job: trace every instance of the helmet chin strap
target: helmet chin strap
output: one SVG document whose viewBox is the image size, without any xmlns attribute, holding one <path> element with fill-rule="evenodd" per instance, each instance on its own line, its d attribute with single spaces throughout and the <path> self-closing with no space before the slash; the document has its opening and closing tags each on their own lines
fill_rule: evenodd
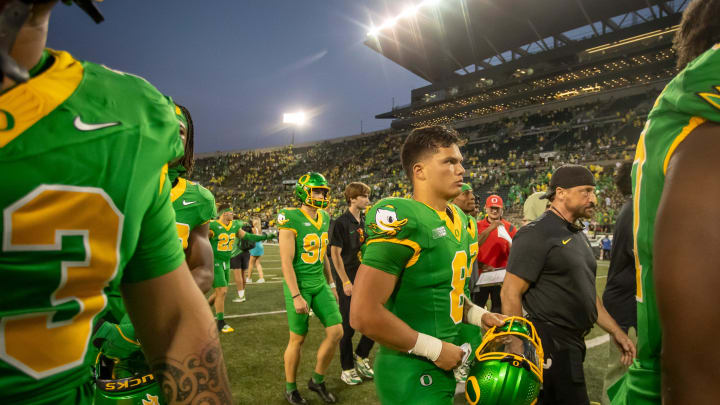
<svg viewBox="0 0 720 405">
<path fill-rule="evenodd" d="M 17 83 L 23 83 L 29 79 L 29 74 L 27 70 L 19 65 L 10 55 L 18 33 L 28 17 L 30 13 L 31 4 L 20 0 L 10 0 L 0 13 L 0 80 L 6 76 Z"/>
</svg>

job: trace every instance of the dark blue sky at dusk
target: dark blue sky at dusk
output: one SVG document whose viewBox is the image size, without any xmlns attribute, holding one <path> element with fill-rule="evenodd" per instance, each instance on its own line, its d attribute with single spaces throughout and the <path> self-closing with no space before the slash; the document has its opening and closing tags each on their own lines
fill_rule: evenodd
<svg viewBox="0 0 720 405">
<path fill-rule="evenodd" d="M 397 15 L 406 4 L 420 3 L 416 0 L 407 3 L 396 0 L 259 0 L 169 1 L 109 0 L 98 4 L 107 21 L 97 26 L 77 7 L 56 6 L 51 23 L 48 47 L 70 51 L 77 58 L 99 63 L 146 78 L 162 92 L 188 107 L 195 123 L 196 133 L 195 145 L 196 153 L 275 146 L 290 143 L 291 130 L 281 124 L 283 113 L 303 109 L 314 115 L 306 126 L 296 132 L 296 143 L 357 134 L 362 120 L 365 132 L 389 127 L 390 121 L 374 119 L 376 114 L 390 110 L 393 96 L 397 105 L 409 103 L 411 89 L 424 86 L 427 82 L 369 49 L 363 44 L 371 17 L 378 25 L 385 17 Z"/>
</svg>

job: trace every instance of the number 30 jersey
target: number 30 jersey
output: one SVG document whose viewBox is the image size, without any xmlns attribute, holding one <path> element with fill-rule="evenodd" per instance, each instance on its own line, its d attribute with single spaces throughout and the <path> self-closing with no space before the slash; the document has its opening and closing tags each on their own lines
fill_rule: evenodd
<svg viewBox="0 0 720 405">
<path fill-rule="evenodd" d="M 463 302 L 460 296 L 464 293 L 466 280 L 470 275 L 472 255 L 470 251 L 471 244 L 466 215 L 453 204 L 449 205 L 446 212 L 440 212 L 416 200 L 399 198 L 386 198 L 375 204 L 366 217 L 366 233 L 368 237 L 363 255 L 363 264 L 397 276 L 398 280 L 394 291 L 385 306 L 415 330 L 458 345 L 461 322 L 463 318 Z"/>
<path fill-rule="evenodd" d="M 330 219 L 328 212 L 318 208 L 316 218 L 312 218 L 299 208 L 285 208 L 280 211 L 277 218 L 278 228 L 292 231 L 295 235 L 295 254 L 293 260 L 293 267 L 297 280 L 299 288 L 314 288 L 327 282 L 324 273 L 324 263 L 329 240 L 328 232 Z"/>
<path fill-rule="evenodd" d="M 183 154 L 173 103 L 142 78 L 113 71 L 102 66 L 76 60 L 66 52 L 45 51 L 45 71 L 0 94 L 0 233 L 2 240 L 0 247 L 0 403 L 52 402 L 58 404 L 71 401 L 62 397 L 90 380 L 90 366 L 95 360 L 90 349 L 91 334 L 97 319 L 106 312 L 108 294 L 117 294 L 120 283 L 137 282 L 160 276 L 180 266 L 184 259 L 175 226 L 175 216 L 170 203 L 170 185 L 166 175 L 167 163 Z"/>
</svg>

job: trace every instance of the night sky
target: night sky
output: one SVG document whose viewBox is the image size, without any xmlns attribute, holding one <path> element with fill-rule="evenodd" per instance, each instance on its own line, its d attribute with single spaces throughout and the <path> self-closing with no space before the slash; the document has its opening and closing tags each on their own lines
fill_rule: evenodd
<svg viewBox="0 0 720 405">
<path fill-rule="evenodd" d="M 313 115 L 308 125 L 296 132 L 296 143 L 359 134 L 361 120 L 365 132 L 389 127 L 390 121 L 374 119 L 375 114 L 390 111 L 393 96 L 397 105 L 409 103 L 411 89 L 426 85 L 426 81 L 381 56 L 363 45 L 370 21 L 379 24 L 385 17 L 397 15 L 408 3 L 395 0 L 254 0 L 172 1 L 108 0 L 98 4 L 107 21 L 97 26 L 78 7 L 56 6 L 51 21 L 48 47 L 70 51 L 76 58 L 104 64 L 110 67 L 145 77 L 161 91 L 189 108 L 196 126 L 195 153 L 284 145 L 290 142 L 291 130 L 281 124 L 283 113 L 302 109 Z"/>
</svg>

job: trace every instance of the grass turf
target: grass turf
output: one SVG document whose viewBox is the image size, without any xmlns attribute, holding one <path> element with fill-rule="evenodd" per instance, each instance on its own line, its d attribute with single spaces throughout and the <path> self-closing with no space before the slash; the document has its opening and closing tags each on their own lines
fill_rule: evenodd
<svg viewBox="0 0 720 405">
<path fill-rule="evenodd" d="M 235 283 L 230 284 L 225 306 L 225 321 L 236 330 L 232 333 L 221 334 L 221 342 L 235 402 L 241 404 L 286 404 L 283 396 L 285 379 L 284 375 L 283 356 L 288 337 L 286 313 L 267 313 L 285 310 L 281 279 L 280 261 L 277 245 L 265 245 L 265 255 L 262 260 L 266 284 L 253 283 L 246 287 L 247 302 L 235 303 L 231 300 L 237 297 Z M 339 351 L 336 352 L 325 378 L 328 389 L 336 394 L 340 402 L 352 404 L 379 404 L 372 380 L 356 386 L 347 386 L 340 379 Z M 307 389 L 307 383 L 314 370 L 316 351 L 324 336 L 322 324 L 315 317 L 311 317 L 309 332 L 303 346 L 297 381 L 300 392 L 312 404 L 323 403 L 317 395 Z M 608 354 L 608 342 L 588 349 L 585 361 L 585 371 L 590 401 L 600 401 Z M 597 292 L 601 294 L 605 286 L 608 262 L 602 260 L 598 265 Z M 597 325 L 586 339 L 590 339 L 606 334 Z M 458 395 L 455 402 L 459 404 L 465 403 L 463 397 Z M 259 276 L 254 269 L 252 278 L 255 282 Z M 373 348 L 371 356 L 371 362 L 377 350 Z M 359 338 L 357 334 L 354 338 L 356 343 Z"/>
</svg>

